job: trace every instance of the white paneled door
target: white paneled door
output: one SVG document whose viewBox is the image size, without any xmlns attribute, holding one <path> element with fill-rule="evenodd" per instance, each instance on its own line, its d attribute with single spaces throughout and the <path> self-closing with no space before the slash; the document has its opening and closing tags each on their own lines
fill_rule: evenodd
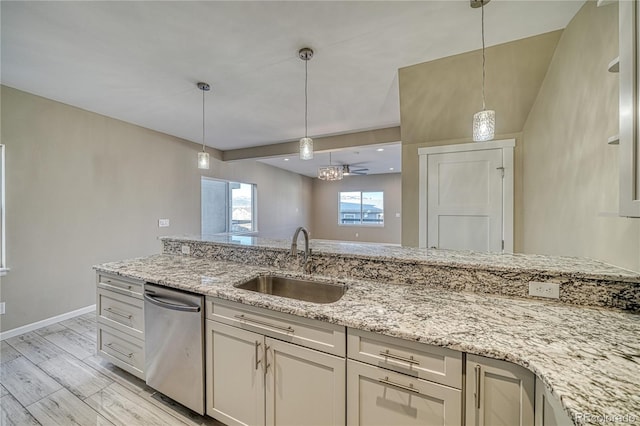
<svg viewBox="0 0 640 426">
<path fill-rule="evenodd" d="M 504 148 L 499 146 L 494 148 L 490 145 L 467 144 L 453 147 L 440 147 L 442 152 L 433 148 L 425 155 L 421 155 L 423 179 L 426 183 L 421 182 L 425 207 L 420 214 L 426 216 L 426 238 L 421 238 L 421 243 L 426 242 L 426 246 L 440 249 L 469 250 L 489 252 L 511 251 L 504 244 L 506 227 L 512 226 L 512 218 L 505 218 L 505 203 L 512 203 L 512 195 L 504 192 L 513 188 L 512 180 L 513 176 L 512 161 L 505 161 L 506 156 Z M 511 179 L 509 184 L 505 184 L 505 176 Z M 508 243 L 512 244 L 511 237 Z"/>
</svg>

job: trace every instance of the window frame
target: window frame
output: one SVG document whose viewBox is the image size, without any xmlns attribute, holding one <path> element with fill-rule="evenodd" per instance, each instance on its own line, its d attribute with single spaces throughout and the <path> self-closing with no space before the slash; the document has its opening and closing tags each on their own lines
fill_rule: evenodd
<svg viewBox="0 0 640 426">
<path fill-rule="evenodd" d="M 201 176 L 200 199 L 201 220 L 200 229 L 201 235 L 203 230 L 202 221 L 202 183 L 204 180 L 220 182 L 225 184 L 225 199 L 226 203 L 225 210 L 225 231 L 218 234 L 239 235 L 254 234 L 258 232 L 257 189 L 257 184 L 246 182 L 232 181 L 224 179 L 214 178 L 205 176 Z M 231 184 L 240 184 L 250 185 L 252 189 L 251 202 L 252 230 L 242 231 L 232 231 L 233 221 L 233 204 Z"/>
<path fill-rule="evenodd" d="M 226 181 L 227 183 L 228 210 L 227 221 L 227 233 L 232 234 L 241 234 L 254 233 L 258 232 L 257 215 L 257 184 L 233 181 Z M 233 188 L 229 185 L 234 183 L 244 185 L 251 185 L 251 230 L 241 231 L 231 231 L 233 224 Z"/>
<path fill-rule="evenodd" d="M 338 205 L 337 212 L 338 226 L 357 227 L 369 227 L 380 228 L 385 226 L 384 215 L 385 208 L 384 207 L 384 190 L 348 190 L 346 191 L 338 191 Z M 364 193 L 382 193 L 382 204 L 383 202 L 382 212 L 375 214 L 377 215 L 382 214 L 382 223 L 367 223 L 363 222 L 364 216 L 363 203 Z M 341 209 L 341 193 L 360 193 L 360 204 L 359 223 L 342 223 L 343 219 Z M 352 214 L 351 212 L 346 214 Z"/>
</svg>

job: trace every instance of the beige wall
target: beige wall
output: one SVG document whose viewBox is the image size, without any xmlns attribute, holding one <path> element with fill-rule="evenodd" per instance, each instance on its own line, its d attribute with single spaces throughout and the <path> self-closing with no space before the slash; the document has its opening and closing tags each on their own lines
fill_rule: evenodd
<svg viewBox="0 0 640 426">
<path fill-rule="evenodd" d="M 597 8 L 594 1 L 588 1 L 564 31 L 538 96 L 524 127 L 524 231 L 524 252 L 593 257 L 640 272 L 640 219 L 614 217 L 618 207 L 618 146 L 607 145 L 607 138 L 618 132 L 618 75 L 607 72 L 608 62 L 618 55 L 617 5 Z"/>
<path fill-rule="evenodd" d="M 402 245 L 418 246 L 418 147 L 471 142 L 473 114 L 481 109 L 481 51 L 474 51 L 404 68 L 399 70 L 401 132 L 403 148 L 402 169 L 402 200 L 403 206 Z M 496 110 L 496 139 L 515 137 L 521 131 L 544 77 L 562 31 L 555 31 L 545 34 L 491 47 L 486 50 L 486 94 L 487 108 Z M 516 149 L 516 164 L 520 161 L 522 139 L 518 138 Z M 516 227 L 515 234 L 515 248 L 519 248 L 518 231 Z M 519 186 L 520 178 L 516 169 L 515 184 Z M 516 203 L 516 223 L 518 223 L 518 207 Z"/>
<path fill-rule="evenodd" d="M 349 176 L 340 181 L 330 182 L 313 179 L 312 222 L 311 232 L 312 238 L 351 241 L 387 243 L 399 244 L 401 235 L 401 218 L 395 215 L 401 213 L 401 176 L 397 173 L 392 174 L 380 174 L 364 176 Z M 338 192 L 343 191 L 361 191 L 384 191 L 384 207 L 385 223 L 383 227 L 365 226 L 338 226 Z"/>
<path fill-rule="evenodd" d="M 596 8 L 595 1 L 588 1 L 564 30 L 489 48 L 487 52 L 487 106 L 497 109 L 497 139 L 515 137 L 515 250 L 519 252 L 590 257 L 640 272 L 640 220 L 617 217 L 618 199 L 618 147 L 607 145 L 607 138 L 618 132 L 618 76 L 607 71 L 608 62 L 617 56 L 617 5 Z M 418 203 L 418 147 L 468 142 L 471 134 L 471 116 L 477 108 L 480 84 L 468 70 L 477 68 L 477 51 L 400 70 L 401 127 L 403 146 L 402 185 L 403 212 L 402 245 L 417 245 Z M 535 68 L 526 81 L 509 74 L 522 72 L 522 66 Z M 511 93 L 513 102 L 508 102 Z"/>
<path fill-rule="evenodd" d="M 160 252 L 159 235 L 199 234 L 200 220 L 200 172 L 196 166 L 196 156 L 199 146 L 173 137 L 2 86 L 1 137 L 6 147 L 7 261 L 11 271 L 1 281 L 0 299 L 6 302 L 6 315 L 2 316 L 0 329 L 4 331 L 96 303 L 93 264 Z M 213 160 L 209 176 L 258 184 L 258 220 L 261 229 L 281 229 L 286 232 L 297 225 L 310 225 L 311 179 L 259 163 L 251 164 L 243 162 L 228 164 Z M 158 218 L 169 218 L 172 226 L 160 229 L 157 225 Z"/>
</svg>

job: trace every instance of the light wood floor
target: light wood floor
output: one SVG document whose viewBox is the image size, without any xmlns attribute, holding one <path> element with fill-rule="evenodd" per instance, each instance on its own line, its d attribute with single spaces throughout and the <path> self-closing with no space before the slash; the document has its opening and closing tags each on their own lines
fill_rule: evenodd
<svg viewBox="0 0 640 426">
<path fill-rule="evenodd" d="M 156 392 L 139 379 L 96 356 L 96 324 L 95 313 L 89 313 L 0 342 L 0 425 L 124 425 L 128 426 L 147 425 L 223 425 L 213 419 L 199 415 Z"/>
</svg>

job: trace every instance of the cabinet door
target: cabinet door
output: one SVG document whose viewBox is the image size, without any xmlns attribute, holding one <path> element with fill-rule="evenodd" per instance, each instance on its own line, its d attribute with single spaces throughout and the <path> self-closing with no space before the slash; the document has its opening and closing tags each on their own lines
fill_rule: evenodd
<svg viewBox="0 0 640 426">
<path fill-rule="evenodd" d="M 347 422 L 350 426 L 363 425 L 369 426 L 378 425 L 382 426 L 419 425 L 431 426 L 452 425 L 460 426 L 462 415 L 462 395 L 460 390 L 430 382 L 348 359 L 347 378 Z"/>
<path fill-rule="evenodd" d="M 554 396 L 553 396 L 540 379 L 536 378 L 536 388 L 535 392 L 536 396 L 535 401 L 535 426 L 573 426 L 573 422 L 562 407 L 560 401 Z"/>
<path fill-rule="evenodd" d="M 345 359 L 270 338 L 265 338 L 267 352 L 266 359 L 266 424 L 282 426 L 293 425 L 297 426 L 310 425 L 345 425 Z"/>
<path fill-rule="evenodd" d="M 264 425 L 264 370 L 262 365 L 264 352 L 264 336 L 255 333 L 207 320 L 206 325 L 206 413 L 228 425 Z"/>
<path fill-rule="evenodd" d="M 639 79 L 640 75 L 638 44 L 640 17 L 638 13 L 638 0 L 618 2 L 619 12 L 619 92 L 620 130 L 619 161 L 620 179 L 619 192 L 620 216 L 640 217 L 640 124 L 638 119 L 639 109 L 637 100 L 640 93 Z"/>
<path fill-rule="evenodd" d="M 532 426 L 534 422 L 534 402 L 535 380 L 534 374 L 524 368 L 508 362 L 468 354 L 466 374 L 467 378 L 466 395 L 466 426 Z"/>
</svg>

